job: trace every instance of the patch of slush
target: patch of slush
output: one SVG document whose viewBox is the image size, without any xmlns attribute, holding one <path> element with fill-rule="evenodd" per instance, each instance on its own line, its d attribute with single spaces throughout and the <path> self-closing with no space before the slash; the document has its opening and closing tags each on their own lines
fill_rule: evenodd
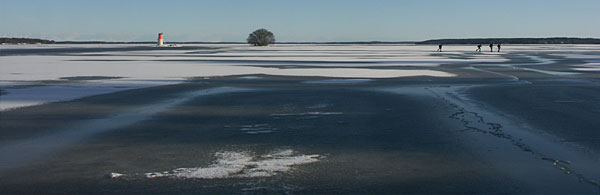
<svg viewBox="0 0 600 195">
<path fill-rule="evenodd" d="M 326 80 L 317 80 L 305 81 L 302 83 L 311 84 L 350 84 L 363 83 L 370 82 L 373 80 L 371 79 L 330 79 Z"/>
<path fill-rule="evenodd" d="M 296 156 L 294 151 L 290 149 L 282 149 L 260 156 L 255 156 L 248 152 L 224 151 L 215 153 L 214 157 L 216 158 L 213 164 L 206 167 L 183 168 L 179 168 L 169 171 L 144 173 L 144 177 L 149 178 L 167 177 L 176 178 L 199 179 L 215 179 L 268 177 L 283 173 L 289 172 L 294 166 L 318 162 L 321 156 L 316 154 L 308 155 L 301 154 Z"/>
</svg>

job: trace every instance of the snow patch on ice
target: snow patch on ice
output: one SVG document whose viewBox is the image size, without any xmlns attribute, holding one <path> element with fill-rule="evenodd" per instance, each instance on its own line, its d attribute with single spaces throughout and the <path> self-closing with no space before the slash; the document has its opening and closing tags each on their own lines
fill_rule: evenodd
<svg viewBox="0 0 600 195">
<path fill-rule="evenodd" d="M 572 69 L 580 71 L 600 71 L 600 63 L 589 63 L 582 65 L 578 65 L 573 68 Z"/>
<path fill-rule="evenodd" d="M 207 167 L 183 168 L 179 168 L 169 171 L 145 173 L 145 178 L 155 178 L 162 177 L 183 178 L 206 179 L 241 178 L 268 177 L 287 172 L 291 170 L 293 166 L 307 164 L 317 162 L 321 156 L 316 154 L 310 155 L 294 155 L 295 151 L 288 149 L 280 149 L 272 152 L 268 154 L 257 157 L 248 152 L 224 151 L 215 153 L 214 157 L 217 159 L 213 163 Z"/>
<path fill-rule="evenodd" d="M 592 67 L 588 68 L 573 68 L 574 70 L 583 71 L 600 71 L 600 67 Z"/>
<path fill-rule="evenodd" d="M 117 178 L 125 176 L 125 174 L 118 173 L 114 172 L 110 173 L 105 176 L 108 178 L 114 179 L 112 178 Z"/>
</svg>

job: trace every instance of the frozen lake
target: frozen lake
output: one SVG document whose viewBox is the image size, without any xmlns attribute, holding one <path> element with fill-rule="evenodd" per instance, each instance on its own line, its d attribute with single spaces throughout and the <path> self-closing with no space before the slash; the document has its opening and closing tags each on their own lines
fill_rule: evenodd
<svg viewBox="0 0 600 195">
<path fill-rule="evenodd" d="M 589 193 L 600 193 L 600 132 L 596 130 L 600 123 L 600 48 L 594 45 L 504 45 L 502 52 L 475 52 L 475 46 L 447 45 L 444 52 L 435 52 L 435 45 L 303 45 L 281 44 L 268 47 L 216 44 L 185 45 L 177 48 L 160 48 L 147 45 L 109 45 L 0 45 L 0 191 L 10 193 L 285 193 Z"/>
</svg>

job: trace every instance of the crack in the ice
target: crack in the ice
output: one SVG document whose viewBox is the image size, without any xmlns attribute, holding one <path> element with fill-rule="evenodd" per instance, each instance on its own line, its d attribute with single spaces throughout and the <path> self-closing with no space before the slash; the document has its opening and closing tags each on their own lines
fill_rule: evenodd
<svg viewBox="0 0 600 195">
<path fill-rule="evenodd" d="M 511 135 L 506 133 L 502 130 L 503 126 L 499 123 L 485 122 L 484 117 L 478 114 L 479 113 L 469 111 L 450 101 L 429 88 L 425 88 L 439 98 L 448 103 L 449 106 L 456 110 L 448 117 L 460 121 L 465 128 L 460 131 L 469 131 L 469 130 L 485 134 L 489 134 L 499 138 L 507 140 L 524 152 L 529 153 L 543 160 L 552 162 L 554 167 L 566 174 L 573 175 L 578 178 L 579 182 L 585 182 L 600 188 L 600 183 L 592 179 L 587 178 L 582 174 L 577 172 L 570 168 L 571 163 L 570 161 L 551 158 L 542 153 L 532 150 L 530 146 L 525 143 L 520 139 L 516 139 Z M 454 93 L 452 98 L 458 98 Z M 469 118 L 474 119 L 476 120 L 469 120 Z M 448 91 L 447 95 L 451 95 Z"/>
</svg>

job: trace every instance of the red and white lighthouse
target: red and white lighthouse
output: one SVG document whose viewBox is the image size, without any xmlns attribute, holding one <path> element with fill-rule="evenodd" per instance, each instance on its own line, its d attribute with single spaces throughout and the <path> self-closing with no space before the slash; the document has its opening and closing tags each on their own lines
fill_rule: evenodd
<svg viewBox="0 0 600 195">
<path fill-rule="evenodd" d="M 163 38 L 163 33 L 162 32 L 158 34 L 158 44 L 156 45 L 160 46 L 163 46 L 164 43 Z"/>
</svg>

